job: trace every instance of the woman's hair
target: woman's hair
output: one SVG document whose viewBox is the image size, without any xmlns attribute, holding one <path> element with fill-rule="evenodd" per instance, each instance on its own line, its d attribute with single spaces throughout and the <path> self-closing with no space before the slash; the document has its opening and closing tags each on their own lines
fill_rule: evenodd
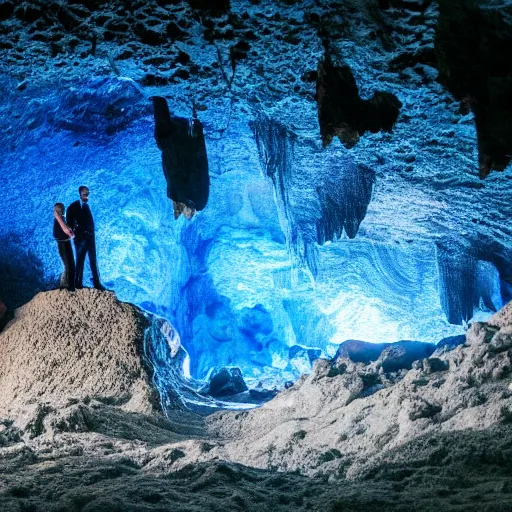
<svg viewBox="0 0 512 512">
<path fill-rule="evenodd" d="M 55 203 L 54 207 L 54 211 L 57 211 L 60 215 L 64 215 L 65 211 L 65 207 L 63 203 Z"/>
</svg>

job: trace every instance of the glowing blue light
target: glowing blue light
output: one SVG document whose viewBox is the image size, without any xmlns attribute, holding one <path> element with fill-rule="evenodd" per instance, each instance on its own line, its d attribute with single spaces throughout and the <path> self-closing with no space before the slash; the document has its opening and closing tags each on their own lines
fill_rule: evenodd
<svg viewBox="0 0 512 512">
<path fill-rule="evenodd" d="M 169 320 L 178 329 L 183 347 L 181 370 L 186 378 L 205 379 L 213 367 L 238 366 L 249 384 L 270 386 L 294 379 L 311 368 L 311 358 L 334 355 L 337 344 L 350 338 L 374 342 L 390 342 L 405 339 L 435 342 L 444 337 L 464 332 L 461 326 L 448 324 L 439 297 L 440 281 L 435 244 L 425 242 L 406 245 L 377 244 L 370 242 L 371 228 L 352 240 L 344 238 L 317 247 L 308 226 L 315 225 L 320 213 L 312 186 L 304 186 L 286 203 L 276 194 L 272 179 L 262 173 L 253 132 L 241 121 L 233 120 L 224 139 L 207 138 L 211 173 L 210 204 L 189 222 L 181 217 L 175 222 L 161 166 L 161 156 L 153 138 L 153 120 L 144 102 L 137 104 L 137 92 L 127 81 L 83 89 L 84 98 L 102 107 L 118 93 L 134 121 L 107 135 L 92 107 L 84 120 L 88 130 L 65 129 L 46 115 L 61 104 L 63 117 L 66 104 L 80 96 L 80 86 L 68 94 L 58 90 L 41 99 L 38 108 L 43 120 L 37 129 L 21 130 L 18 145 L 11 153 L 2 148 L 2 220 L 0 235 L 2 242 L 15 234 L 30 242 L 30 256 L 25 247 L 0 246 L 0 255 L 11 258 L 25 250 L 24 265 L 32 265 L 49 287 L 61 272 L 61 263 L 51 233 L 53 203 L 61 201 L 68 205 L 77 198 L 77 187 L 85 183 L 91 190 L 91 208 L 95 217 L 99 267 L 102 280 L 122 299 Z M 498 272 L 492 263 L 479 261 L 475 263 L 478 277 L 479 309 L 490 311 L 502 305 Z M 166 350 L 147 350 L 164 376 Z M 302 266 L 286 242 L 295 235 L 294 242 L 306 252 Z M 426 207 L 439 207 L 424 192 L 417 192 Z M 325 157 L 334 176 L 337 155 Z M 286 211 L 293 202 L 299 214 L 295 217 Z"/>
</svg>

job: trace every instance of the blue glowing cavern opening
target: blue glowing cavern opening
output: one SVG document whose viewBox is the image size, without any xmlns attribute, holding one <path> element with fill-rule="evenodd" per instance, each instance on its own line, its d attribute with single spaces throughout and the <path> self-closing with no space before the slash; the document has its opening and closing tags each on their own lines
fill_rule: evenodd
<svg viewBox="0 0 512 512">
<path fill-rule="evenodd" d="M 75 66 L 89 73 L 54 67 L 61 57 L 54 55 L 39 81 L 36 66 L 22 77 L 6 74 L 0 81 L 3 102 L 0 111 L 5 141 L 1 149 L 0 297 L 11 309 L 19 306 L 36 292 L 56 286 L 62 268 L 51 232 L 53 203 L 60 201 L 68 205 L 78 198 L 78 185 L 88 185 L 96 224 L 98 259 L 102 280 L 119 298 L 169 320 L 179 333 L 189 358 L 190 375 L 205 380 L 214 368 L 237 366 L 250 386 L 278 386 L 310 370 L 315 357 L 333 357 L 342 342 L 354 339 L 377 343 L 410 340 L 435 343 L 446 337 L 462 334 L 466 323 L 494 312 L 511 298 L 509 227 L 511 191 L 501 185 L 512 177 L 510 166 L 481 182 L 477 170 L 479 140 L 471 114 L 459 115 L 459 104 L 435 78 L 438 71 L 427 65 L 397 79 L 398 69 L 384 76 L 379 72 L 387 58 L 380 40 L 365 40 L 364 29 L 341 43 L 344 65 L 321 64 L 326 48 L 320 39 L 311 36 L 309 54 L 284 41 L 285 50 L 272 48 L 273 57 L 283 53 L 293 90 L 280 80 L 269 90 L 254 59 L 241 45 L 234 54 L 226 40 L 208 46 L 191 39 L 203 37 L 191 29 L 190 41 L 151 51 L 157 61 L 141 64 L 117 54 L 117 62 L 90 54 Z M 182 215 L 175 220 L 154 132 L 152 96 L 165 96 L 174 115 L 190 118 L 193 104 L 204 127 L 210 182 L 208 205 L 189 221 Z M 340 75 L 356 98 L 351 104 L 365 111 L 381 108 L 379 125 L 360 123 L 349 128 L 331 127 L 331 105 L 314 100 L 315 87 L 339 87 Z M 180 51 L 181 78 L 159 83 L 154 74 L 160 53 Z M 282 7 L 285 16 L 304 18 L 302 10 Z M 232 78 L 222 66 L 232 54 Z M 189 77 L 191 62 L 203 70 Z M 204 79 L 211 72 L 217 86 Z"/>
</svg>

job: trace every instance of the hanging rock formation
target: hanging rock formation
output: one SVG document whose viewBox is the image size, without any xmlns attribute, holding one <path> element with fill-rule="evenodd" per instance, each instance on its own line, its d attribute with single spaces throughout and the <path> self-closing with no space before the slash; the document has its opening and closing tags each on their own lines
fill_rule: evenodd
<svg viewBox="0 0 512 512">
<path fill-rule="evenodd" d="M 348 148 L 352 148 L 367 130 L 375 134 L 378 130 L 391 131 L 398 117 L 402 104 L 392 93 L 377 91 L 370 100 L 364 100 L 360 98 L 358 88 L 350 68 L 346 65 L 339 66 L 334 64 L 328 56 L 319 62 L 316 89 L 316 97 L 318 105 L 318 116 L 322 141 L 324 147 L 331 143 L 333 136 L 338 136 L 341 142 Z"/>
<path fill-rule="evenodd" d="M 466 0 L 440 0 L 439 5 L 439 19 L 436 35 L 436 47 L 441 81 L 461 103 L 461 110 L 474 112 L 478 141 L 480 178 L 484 178 L 493 170 L 503 171 L 512 159 L 512 131 L 510 127 L 510 119 L 512 115 L 512 63 L 509 50 L 512 46 L 512 5 L 502 2 Z"/>
<path fill-rule="evenodd" d="M 205 208 L 209 195 L 209 180 L 207 155 L 202 123 L 197 119 L 187 119 L 171 115 L 165 98 L 159 97 L 153 97 L 155 124 L 155 138 L 158 146 L 162 153 L 162 164 L 167 183 L 167 195 L 173 202 L 182 204 L 199 211 Z"/>
</svg>

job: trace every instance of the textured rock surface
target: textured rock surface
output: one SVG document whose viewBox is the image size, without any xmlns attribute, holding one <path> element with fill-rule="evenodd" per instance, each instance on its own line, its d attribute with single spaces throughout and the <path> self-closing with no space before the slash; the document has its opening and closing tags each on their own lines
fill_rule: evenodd
<svg viewBox="0 0 512 512">
<path fill-rule="evenodd" d="M 511 297 L 510 181 L 510 1 L 502 0 L 256 1 L 54 0 L 0 1 L 1 149 L 0 295 L 11 310 L 54 281 L 61 267 L 50 233 L 52 202 L 76 200 L 76 187 L 84 181 L 92 187 L 102 276 L 124 299 L 171 319 L 192 357 L 191 370 L 201 377 L 214 365 L 238 365 L 258 383 L 277 371 L 288 379 L 308 370 L 317 354 L 333 355 L 343 340 L 391 341 L 402 339 L 434 340 L 463 332 L 456 327 L 477 312 L 493 312 Z M 50 304 L 32 303 L 1 333 L 0 496 L 2 510 L 210 510 L 420 510 L 509 511 L 512 507 L 511 470 L 510 309 L 471 328 L 465 346 L 440 350 L 408 371 L 385 374 L 384 359 L 365 365 L 345 360 L 315 363 L 312 373 L 256 412 L 220 413 L 208 420 L 208 431 L 199 417 L 175 411 L 166 421 L 154 412 L 149 380 L 137 352 L 135 310 L 89 290 L 68 299 L 64 292 L 52 292 Z M 209 206 L 190 224 L 172 221 L 158 151 L 154 143 L 150 95 L 168 96 L 172 111 L 186 118 L 195 106 L 204 125 L 212 180 Z M 362 114 L 390 113 L 360 124 L 340 101 L 331 135 L 341 135 L 324 148 L 315 89 L 327 46 Z M 87 294 L 113 315 L 114 326 L 89 318 L 77 304 Z M 75 337 L 63 325 L 86 326 Z M 288 469 L 318 476 L 310 479 L 287 473 Z M 71 311 L 68 325 L 56 321 Z"/>
<path fill-rule="evenodd" d="M 64 289 L 39 294 L 29 303 L 16 311 L 15 317 L 0 334 L 0 408 L 3 413 L 24 427 L 23 422 L 39 415 L 41 422 L 51 410 L 92 398 L 122 405 L 123 410 L 141 413 L 158 412 L 159 406 L 155 392 L 150 383 L 150 374 L 143 364 L 142 351 L 143 330 L 148 321 L 135 307 L 119 302 L 112 293 L 103 293 L 93 289 L 83 289 L 71 294 Z"/>
<path fill-rule="evenodd" d="M 406 339 L 434 342 L 463 332 L 462 324 L 477 314 L 488 315 L 511 299 L 510 167 L 480 180 L 482 154 L 486 170 L 505 166 L 508 145 L 508 53 L 510 2 L 354 1 L 231 1 L 210 9 L 205 2 L 143 0 L 100 2 L 25 1 L 4 3 L 0 17 L 2 146 L 0 152 L 3 221 L 0 226 L 0 273 L 10 277 L 0 283 L 0 295 L 10 309 L 25 303 L 36 292 L 51 287 L 62 266 L 50 233 L 52 202 L 75 200 L 78 185 L 90 185 L 102 279 L 126 301 L 167 318 L 177 329 L 190 356 L 193 376 L 203 379 L 214 366 L 239 366 L 248 385 L 296 379 L 308 364 L 305 357 L 289 357 L 294 346 L 333 357 L 338 344 L 350 338 L 378 342 Z M 151 96 L 166 96 L 172 113 L 187 119 L 195 109 L 204 127 L 210 174 L 209 205 L 189 223 L 175 222 L 166 191 L 160 154 L 154 140 Z M 332 106 L 334 131 L 348 134 L 344 144 L 336 137 L 324 148 L 318 104 Z M 343 102 L 336 93 L 324 104 L 322 77 L 335 77 L 333 91 L 349 90 L 355 102 Z M 273 331 L 256 332 L 248 311 L 260 307 Z M 336 72 L 325 74 L 326 51 Z M 35 183 L 45 194 L 30 193 Z"/>
<path fill-rule="evenodd" d="M 512 409 L 512 393 L 509 386 L 512 369 L 511 304 L 490 319 L 489 323 L 476 323 L 468 330 L 466 344 L 446 353 L 443 348 L 431 357 L 417 363 L 398 380 L 385 372 L 384 359 L 367 365 L 340 358 L 333 361 L 316 361 L 311 375 L 302 378 L 291 388 L 282 392 L 273 400 L 257 410 L 238 414 L 218 413 L 207 420 L 211 432 L 232 440 L 214 450 L 233 461 L 264 468 L 273 467 L 283 470 L 297 470 L 310 474 L 346 475 L 351 478 L 363 475 L 381 461 L 393 462 L 395 455 L 403 461 L 406 455 L 398 455 L 407 445 L 417 446 L 424 437 L 455 438 L 457 432 L 465 432 L 508 429 L 509 416 Z M 365 391 L 372 386 L 374 392 L 368 397 Z M 251 439 L 251 450 L 247 448 L 247 438 Z"/>
<path fill-rule="evenodd" d="M 3 404 L 0 410 L 0 508 L 6 511 L 31 510 L 49 512 L 65 511 L 142 510 L 213 511 L 229 509 L 259 512 L 263 507 L 277 511 L 363 511 L 406 512 L 508 510 L 512 505 L 512 488 L 510 484 L 512 392 L 509 388 L 512 362 L 509 346 L 512 306 L 501 311 L 487 323 L 475 323 L 468 333 L 466 344 L 415 363 L 415 369 L 393 375 L 382 372 L 377 361 L 366 365 L 345 359 L 316 362 L 312 373 L 260 409 L 249 412 L 216 413 L 204 420 L 196 415 L 172 409 L 167 419 L 153 410 L 145 398 L 146 415 L 124 402 L 112 375 L 128 390 L 141 381 L 141 366 L 133 344 L 137 339 L 139 313 L 132 306 L 118 303 L 112 294 L 85 289 L 73 296 L 64 291 L 41 294 L 21 310 L 0 336 L 0 348 L 13 351 L 14 333 L 26 352 L 26 361 L 18 361 L 19 369 L 39 367 L 58 353 L 60 364 L 51 368 L 73 391 L 74 400 L 65 402 L 52 386 L 52 376 L 25 374 L 27 384 L 18 398 L 8 401 L 22 407 L 22 400 L 48 405 L 34 411 L 34 422 L 16 424 Z M 76 347 L 81 346 L 82 334 L 62 345 L 56 337 L 52 355 L 44 349 L 51 324 L 62 337 L 62 326 L 75 322 L 70 316 L 55 325 L 50 321 L 60 304 L 77 313 L 73 301 L 82 305 L 79 312 L 88 330 L 88 346 L 97 349 L 98 358 L 94 361 L 85 353 L 82 360 L 76 359 Z M 80 392 L 78 386 L 86 361 L 88 380 L 80 382 L 95 398 Z M 378 379 L 385 388 L 365 397 L 366 388 Z M 64 370 L 73 364 L 78 381 L 74 389 Z M 101 327 L 91 317 L 105 313 Z M 106 386 L 115 392 L 105 393 Z"/>
<path fill-rule="evenodd" d="M 441 0 L 439 4 L 440 14 L 436 39 L 436 47 L 439 56 L 438 67 L 441 81 L 446 84 L 451 93 L 462 102 L 462 109 L 474 111 L 478 140 L 480 175 L 484 179 L 493 169 L 504 170 L 511 160 L 512 136 L 508 124 L 512 109 L 510 98 L 512 94 L 512 83 L 510 79 L 510 57 L 507 50 L 512 43 L 512 7 L 509 2 L 476 2 L 472 0 L 453 1 Z"/>
</svg>

